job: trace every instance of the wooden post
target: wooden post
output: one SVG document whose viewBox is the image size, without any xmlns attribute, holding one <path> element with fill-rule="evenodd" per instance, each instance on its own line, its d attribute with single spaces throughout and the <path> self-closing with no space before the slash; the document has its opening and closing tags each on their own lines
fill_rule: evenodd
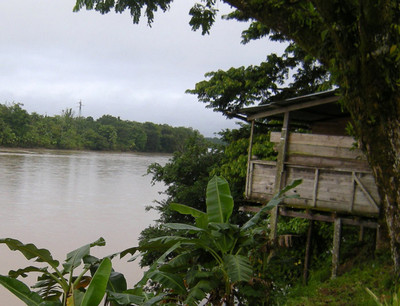
<svg viewBox="0 0 400 306">
<path fill-rule="evenodd" d="M 274 190 L 274 194 L 278 193 L 282 188 L 284 184 L 283 180 L 284 174 L 284 164 L 286 157 L 288 137 L 289 119 L 289 112 L 285 112 L 284 117 L 283 126 L 282 128 L 278 154 L 276 168 L 276 173 Z M 270 238 L 275 245 L 277 237 L 277 225 L 279 213 L 278 206 L 271 210 L 270 221 L 270 227 L 271 231 L 270 234 Z"/>
<path fill-rule="evenodd" d="M 249 197 L 250 195 L 251 187 L 251 183 L 249 183 L 253 180 L 251 179 L 252 173 L 251 168 L 250 170 L 251 165 L 250 163 L 252 159 L 252 152 L 254 129 L 255 122 L 253 119 L 251 122 L 251 127 L 249 143 L 248 154 L 247 168 L 246 181 L 245 191 L 246 197 Z"/>
<path fill-rule="evenodd" d="M 334 225 L 333 247 L 332 254 L 332 278 L 336 278 L 338 270 L 340 257 L 340 246 L 341 238 L 342 222 L 341 218 L 335 218 Z"/>
<path fill-rule="evenodd" d="M 309 272 L 310 261 L 311 257 L 312 249 L 312 236 L 314 220 L 310 220 L 308 229 L 306 247 L 304 264 L 303 279 L 304 286 L 305 285 L 306 285 L 308 280 Z"/>
</svg>

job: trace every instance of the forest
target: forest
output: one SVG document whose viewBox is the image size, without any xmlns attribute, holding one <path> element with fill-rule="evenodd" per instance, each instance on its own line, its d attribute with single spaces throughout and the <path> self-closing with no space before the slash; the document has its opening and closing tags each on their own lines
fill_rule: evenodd
<svg viewBox="0 0 400 306">
<path fill-rule="evenodd" d="M 75 115 L 72 109 L 68 108 L 62 111 L 60 115 L 50 116 L 33 113 L 29 114 L 23 107 L 22 103 L 6 103 L 0 105 L 0 146 L 8 147 L 63 149 L 86 150 L 111 150 L 126 151 L 171 153 L 181 149 L 186 139 L 195 133 L 194 129 L 183 127 L 173 127 L 166 124 L 157 124 L 149 122 L 141 123 L 133 121 L 123 120 L 119 117 L 104 115 L 96 120 L 91 117 L 80 117 Z"/>
<path fill-rule="evenodd" d="M 28 297 L 40 306 L 47 302 L 53 305 L 97 305 L 105 295 L 110 305 L 200 305 L 399 305 L 400 229 L 399 111 L 400 91 L 400 7 L 397 1 L 278 1 L 222 0 L 233 8 L 227 19 L 251 22 L 250 28 L 242 33 L 243 43 L 266 37 L 273 41 L 286 42 L 288 46 L 283 55 L 270 54 L 259 66 L 242 67 L 206 73 L 206 79 L 187 92 L 193 94 L 208 107 L 228 117 L 235 117 L 235 111 L 244 106 L 261 104 L 337 87 L 342 107 L 350 113 L 353 123 L 347 128 L 367 157 L 383 200 L 382 225 L 384 239 L 379 247 L 374 243 L 374 232 L 366 231 L 364 240 L 360 241 L 359 232 L 347 226 L 342 227 L 347 237 L 342 241 L 339 277 L 330 278 L 332 225 L 316 221 L 311 251 L 312 255 L 308 281 L 301 281 L 307 226 L 303 219 L 281 217 L 277 235 L 288 239 L 279 244 L 272 243 L 268 238 L 269 231 L 267 210 L 279 204 L 285 195 L 283 190 L 259 211 L 266 214 L 247 214 L 239 209 L 246 201 L 243 196 L 249 131 L 248 126 L 221 133 L 225 145 L 212 145 L 195 132 L 165 166 L 154 164 L 147 170 L 155 182 L 163 182 L 166 187 L 166 199 L 148 208 L 159 211 L 159 220 L 141 233 L 139 245 L 101 259 L 90 255 L 90 247 L 105 245 L 102 238 L 69 253 L 62 269 L 48 251 L 10 238 L 0 239 L 0 243 L 20 252 L 28 259 L 48 263 L 46 268 L 30 266 L 0 277 L 0 283 L 14 292 L 20 299 Z M 144 16 L 151 25 L 156 10 L 167 11 L 174 0 L 122 1 L 78 0 L 74 10 L 93 9 L 101 13 L 129 11 L 135 24 Z M 190 12 L 192 29 L 208 34 L 218 12 L 218 1 L 207 0 L 194 4 Z M 66 109 L 59 118 L 65 121 L 59 134 L 66 133 L 68 124 L 81 120 L 90 126 L 87 133 L 101 135 L 105 149 L 108 139 L 118 139 L 118 127 L 98 120 L 76 118 Z M 123 274 L 112 270 L 110 259 L 132 255 L 131 260 L 138 259 L 138 252 L 141 257 L 141 266 L 147 269 L 141 281 L 129 288 Z M 272 160 L 276 157 L 266 127 L 263 132 L 256 130 L 252 154 L 264 160 Z M 12 131 L 2 120 L 0 124 L 3 135 L 0 143 L 14 143 L 29 131 L 35 132 L 28 124 L 16 124 L 21 130 Z M 33 292 L 16 277 L 39 271 L 40 276 Z M 91 274 L 89 286 L 82 274 L 75 276 L 74 269 L 81 265 Z M 146 150 L 148 140 L 139 142 L 140 136 L 133 144 Z M 19 105 L 12 105 L 16 110 L 24 113 Z M 60 141 L 76 139 L 74 134 Z M 260 122 L 264 127 L 271 122 Z M 70 133 L 82 134 L 75 129 Z M 30 138 L 25 136 L 26 146 Z"/>
<path fill-rule="evenodd" d="M 290 186 L 278 194 L 257 214 L 246 213 L 239 208 L 247 203 L 244 197 L 249 129 L 249 125 L 244 125 L 239 129 L 219 133 L 224 144 L 213 144 L 199 134 L 195 134 L 187 139 L 182 150 L 174 152 L 169 162 L 163 166 L 155 162 L 147 169 L 154 183 L 161 182 L 166 185 L 165 199 L 147 207 L 158 211 L 159 219 L 141 232 L 138 245 L 109 255 L 104 258 L 95 257 L 96 252 L 92 248 L 105 245 L 105 240 L 101 238 L 68 253 L 63 264 L 51 256 L 50 251 L 10 238 L 0 239 L 0 245 L 5 245 L 11 250 L 21 252 L 29 262 L 27 266 L 0 276 L 0 283 L 28 305 L 82 305 L 99 305 L 103 297 L 107 305 L 222 305 L 384 305 L 379 302 L 395 302 L 397 298 L 396 275 L 392 272 L 387 242 L 377 251 L 374 247 L 374 232 L 365 230 L 365 241 L 359 241 L 358 228 L 351 226 L 344 227 L 346 239 L 342 241 L 340 276 L 331 280 L 331 258 L 332 224 L 316 221 L 309 279 L 306 285 L 302 279 L 308 223 L 305 219 L 282 217 L 278 225 L 279 236 L 290 238 L 274 246 L 269 242 L 268 210 L 281 202 Z M 263 128 L 256 128 L 253 153 L 265 160 L 274 160 L 276 155 L 267 130 Z M 139 261 L 144 271 L 142 279 L 134 285 L 127 283 L 126 276 L 132 272 L 113 270 L 111 260 L 119 258 Z M 24 276 L 39 274 L 36 284 L 29 289 L 25 284 Z M 45 267 L 39 267 L 38 262 L 45 263 Z M 78 268 L 84 271 L 78 275 Z"/>
</svg>

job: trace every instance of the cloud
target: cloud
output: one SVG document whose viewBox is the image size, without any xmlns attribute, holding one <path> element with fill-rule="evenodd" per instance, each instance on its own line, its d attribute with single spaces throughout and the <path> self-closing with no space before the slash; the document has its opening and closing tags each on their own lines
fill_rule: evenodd
<svg viewBox="0 0 400 306">
<path fill-rule="evenodd" d="M 128 13 L 102 15 L 93 11 L 71 12 L 75 1 L 43 0 L 39 1 L 21 0 L 16 1 L 4 1 L 0 3 L 0 42 L 2 46 L 0 53 L 0 102 L 13 101 L 22 102 L 28 110 L 44 114 L 58 114 L 65 108 L 77 108 L 79 99 L 83 101 L 83 115 L 97 117 L 107 113 L 127 120 L 144 121 L 190 126 L 209 136 L 225 128 L 232 128 L 235 124 L 196 101 L 196 97 L 184 93 L 186 89 L 194 88 L 195 83 L 203 80 L 206 72 L 244 65 L 257 64 L 263 61 L 271 46 L 267 39 L 244 46 L 240 44 L 240 34 L 245 25 L 234 21 L 218 20 L 209 36 L 203 36 L 198 32 L 193 32 L 188 24 L 191 1 L 176 0 L 168 13 L 157 12 L 151 28 L 147 26 L 145 20 L 134 26 Z M 219 4 L 225 12 L 229 10 L 226 6 Z"/>
</svg>

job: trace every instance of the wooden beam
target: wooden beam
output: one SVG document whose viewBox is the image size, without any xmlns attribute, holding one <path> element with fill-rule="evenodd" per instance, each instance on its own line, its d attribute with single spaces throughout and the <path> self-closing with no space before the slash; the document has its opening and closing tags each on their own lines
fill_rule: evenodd
<svg viewBox="0 0 400 306">
<path fill-rule="evenodd" d="M 355 173 L 353 170 L 352 175 L 352 180 L 351 182 L 352 186 L 350 200 L 350 208 L 349 210 L 351 214 L 353 212 L 353 208 L 355 199 L 355 193 L 356 189 L 355 178 Z"/>
<path fill-rule="evenodd" d="M 367 198 L 369 202 L 379 210 L 379 207 L 373 198 L 363 184 L 360 180 L 356 175 L 354 175 L 354 179 L 357 184 L 361 189 Z"/>
<path fill-rule="evenodd" d="M 289 116 L 289 112 L 286 112 L 284 115 L 283 127 L 282 128 L 279 148 L 276 167 L 276 174 L 274 188 L 274 194 L 277 194 L 282 188 L 284 184 L 283 180 L 284 174 L 284 169 L 286 156 L 288 135 L 289 123 L 290 118 Z M 277 238 L 277 227 L 279 212 L 278 207 L 274 207 L 271 212 L 270 223 L 270 227 L 271 231 L 270 234 L 270 238 L 274 244 Z"/>
<path fill-rule="evenodd" d="M 335 221 L 335 217 L 330 215 L 316 214 L 309 212 L 303 212 L 290 210 L 283 207 L 281 207 L 278 215 L 289 217 L 293 217 L 325 222 L 329 222 L 331 223 Z M 374 221 L 361 219 L 357 218 L 351 218 L 341 217 L 342 224 L 346 225 L 357 226 L 363 226 L 369 228 L 373 228 L 375 229 L 379 227 L 378 222 Z M 254 209 L 249 211 L 255 212 L 259 210 L 259 207 L 258 210 Z"/>
<path fill-rule="evenodd" d="M 290 143 L 319 146 L 334 147 L 338 147 L 352 149 L 355 142 L 354 138 L 349 136 L 342 136 L 314 134 L 298 133 L 290 133 L 288 138 Z M 276 143 L 280 141 L 280 132 L 271 132 L 270 141 Z"/>
<path fill-rule="evenodd" d="M 331 97 L 329 97 L 324 99 L 309 101 L 306 102 L 293 104 L 285 107 L 281 107 L 277 106 L 277 108 L 262 112 L 252 115 L 248 116 L 247 119 L 249 121 L 256 119 L 264 118 L 267 117 L 279 114 L 282 114 L 301 109 L 330 103 L 335 102 L 339 100 L 339 97 L 335 96 Z"/>
<path fill-rule="evenodd" d="M 252 183 L 251 185 L 252 169 L 251 161 L 252 159 L 252 153 L 254 129 L 255 121 L 254 123 L 254 119 L 251 123 L 251 127 L 249 143 L 248 152 L 247 172 L 246 177 L 246 182 L 245 191 L 246 197 L 249 197 L 251 193 L 251 189 Z"/>
<path fill-rule="evenodd" d="M 317 167 L 315 170 L 314 184 L 313 197 L 313 207 L 316 207 L 317 196 L 318 186 L 319 174 L 319 170 Z"/>
</svg>

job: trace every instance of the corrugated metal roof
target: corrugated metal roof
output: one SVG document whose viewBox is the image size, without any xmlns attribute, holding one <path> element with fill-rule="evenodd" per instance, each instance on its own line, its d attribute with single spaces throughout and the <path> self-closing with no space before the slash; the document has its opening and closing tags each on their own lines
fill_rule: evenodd
<svg viewBox="0 0 400 306">
<path fill-rule="evenodd" d="M 273 119 L 282 119 L 284 112 L 290 112 L 291 120 L 306 122 L 315 122 L 350 116 L 347 112 L 343 111 L 338 102 L 339 99 L 336 90 L 321 92 L 303 96 L 296 97 L 263 105 L 245 108 L 239 110 L 237 113 L 247 117 L 247 120 L 266 118 Z"/>
</svg>

